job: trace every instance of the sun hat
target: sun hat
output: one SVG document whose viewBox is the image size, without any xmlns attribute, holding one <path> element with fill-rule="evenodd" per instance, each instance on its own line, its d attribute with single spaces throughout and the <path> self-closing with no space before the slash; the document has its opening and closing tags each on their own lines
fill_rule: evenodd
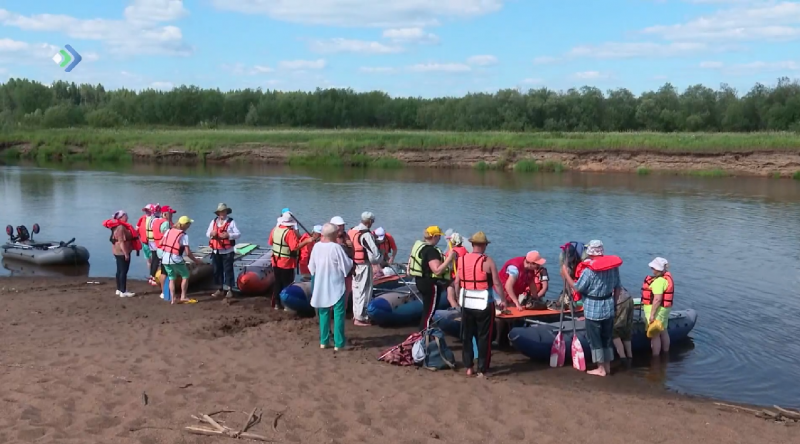
<svg viewBox="0 0 800 444">
<path fill-rule="evenodd" d="M 112 218 L 116 220 L 120 219 L 125 216 L 127 216 L 127 213 L 123 210 L 119 210 L 115 212 Z"/>
<path fill-rule="evenodd" d="M 473 236 L 469 238 L 470 243 L 475 244 L 483 245 L 487 245 L 491 243 L 486 236 L 486 235 L 483 231 L 479 231 L 472 235 Z"/>
<path fill-rule="evenodd" d="M 587 250 L 587 255 L 592 256 L 600 256 L 604 255 L 604 246 L 601 240 L 591 240 L 587 245 L 586 252 Z"/>
<path fill-rule="evenodd" d="M 437 236 L 441 236 L 444 234 L 438 226 L 429 226 L 425 231 L 425 235 L 431 237 Z"/>
<path fill-rule="evenodd" d="M 651 268 L 657 271 L 664 271 L 667 265 L 668 265 L 668 261 L 665 259 L 661 257 L 657 257 L 651 261 L 648 265 Z"/>
<path fill-rule="evenodd" d="M 142 208 L 143 213 L 144 212 L 150 212 L 150 213 L 154 212 L 155 208 L 155 205 L 151 203 L 146 205 Z"/>
<path fill-rule="evenodd" d="M 178 220 L 178 224 L 184 225 L 188 224 L 192 224 L 194 221 L 187 216 L 181 216 Z"/>
<path fill-rule="evenodd" d="M 334 216 L 330 221 L 331 224 L 338 225 L 345 225 L 345 223 L 342 217 L 338 216 Z"/>
<path fill-rule="evenodd" d="M 161 207 L 161 213 L 169 213 L 174 214 L 178 212 L 169 206 L 166 205 Z"/>
<path fill-rule="evenodd" d="M 460 245 L 464 242 L 460 234 L 456 232 L 453 232 L 449 238 L 452 244 L 456 245 Z"/>
<path fill-rule="evenodd" d="M 224 203 L 219 203 L 217 208 L 214 213 L 217 214 L 221 212 L 226 212 L 226 214 L 230 214 L 232 213 L 232 209 L 231 209 Z"/>
<path fill-rule="evenodd" d="M 279 218 L 278 218 L 277 222 L 279 226 L 289 226 L 294 227 L 296 226 L 296 222 L 295 222 L 293 217 L 290 212 L 286 212 Z"/>
<path fill-rule="evenodd" d="M 374 233 L 378 241 L 382 241 L 385 237 L 385 231 L 383 227 L 380 227 L 376 229 Z"/>
<path fill-rule="evenodd" d="M 323 226 L 321 225 L 315 225 L 313 228 L 313 232 L 321 234 Z"/>
<path fill-rule="evenodd" d="M 539 252 L 535 250 L 528 252 L 525 257 L 526 262 L 534 263 L 539 265 L 543 265 L 546 263 L 546 259 L 542 258 Z"/>
</svg>

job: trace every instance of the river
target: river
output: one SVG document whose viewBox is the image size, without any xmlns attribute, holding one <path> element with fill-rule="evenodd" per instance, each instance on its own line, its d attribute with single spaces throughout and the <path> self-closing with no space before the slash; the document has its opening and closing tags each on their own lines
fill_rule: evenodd
<svg viewBox="0 0 800 444">
<path fill-rule="evenodd" d="M 645 356 L 640 359 L 634 373 L 681 392 L 737 402 L 800 407 L 798 322 L 800 274 L 799 249 L 800 185 L 797 181 L 754 178 L 703 178 L 574 173 L 529 175 L 465 170 L 315 170 L 265 166 L 173 166 L 136 164 L 116 168 L 0 166 L 0 202 L 4 225 L 41 224 L 41 239 L 67 240 L 73 237 L 92 252 L 90 276 L 114 276 L 107 231 L 100 223 L 118 209 L 126 209 L 134 223 L 145 203 L 167 204 L 198 221 L 189 231 L 192 246 L 205 243 L 204 232 L 219 201 L 229 204 L 245 241 L 263 244 L 282 207 L 289 206 L 307 228 L 340 214 L 351 227 L 364 209 L 374 212 L 380 225 L 397 239 L 401 258 L 406 258 L 411 245 L 428 224 L 453 229 L 467 236 L 478 230 L 484 230 L 492 242 L 488 251 L 499 263 L 537 248 L 548 261 L 550 273 L 557 276 L 558 246 L 568 241 L 602 239 L 607 253 L 623 256 L 622 283 L 634 293 L 649 270 L 647 263 L 655 256 L 667 257 L 676 280 L 676 309 L 693 308 L 699 313 L 691 344 L 676 347 L 666 365 L 651 367 Z M 131 266 L 131 278 L 147 276 L 143 257 Z M 20 273 L 19 266 L 6 264 L 0 274 Z"/>
</svg>

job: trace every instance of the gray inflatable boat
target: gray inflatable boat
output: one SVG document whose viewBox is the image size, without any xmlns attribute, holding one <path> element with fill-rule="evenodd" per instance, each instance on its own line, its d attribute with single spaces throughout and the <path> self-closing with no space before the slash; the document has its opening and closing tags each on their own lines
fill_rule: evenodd
<svg viewBox="0 0 800 444">
<path fill-rule="evenodd" d="M 9 225 L 5 228 L 10 240 L 2 246 L 2 257 L 39 265 L 80 265 L 88 263 L 90 255 L 88 250 L 84 247 L 73 244 L 75 239 L 65 242 L 46 241 L 42 242 L 33 240 L 25 226 L 17 226 L 17 235 L 13 235 L 13 228 Z M 32 230 L 34 234 L 39 234 L 39 225 L 35 223 Z"/>
</svg>

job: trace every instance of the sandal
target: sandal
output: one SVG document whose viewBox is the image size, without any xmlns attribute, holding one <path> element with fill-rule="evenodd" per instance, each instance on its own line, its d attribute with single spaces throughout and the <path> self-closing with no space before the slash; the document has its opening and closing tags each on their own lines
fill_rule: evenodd
<svg viewBox="0 0 800 444">
<path fill-rule="evenodd" d="M 194 304 L 198 302 L 196 299 L 187 299 L 185 300 L 179 300 L 178 303 L 183 304 Z"/>
</svg>

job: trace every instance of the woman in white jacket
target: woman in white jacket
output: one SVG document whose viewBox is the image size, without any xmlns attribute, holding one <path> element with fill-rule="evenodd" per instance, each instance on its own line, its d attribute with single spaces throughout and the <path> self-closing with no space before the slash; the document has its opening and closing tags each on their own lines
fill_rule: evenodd
<svg viewBox="0 0 800 444">
<path fill-rule="evenodd" d="M 312 292 L 311 305 L 317 309 L 320 325 L 320 348 L 324 349 L 330 346 L 330 329 L 331 311 L 333 315 L 333 322 L 334 350 L 339 351 L 345 347 L 345 339 L 346 289 L 345 280 L 353 268 L 354 264 L 341 245 L 336 242 L 338 228 L 329 222 L 322 226 L 321 240 L 315 246 L 311 253 L 308 267 L 312 275 Z"/>
</svg>

